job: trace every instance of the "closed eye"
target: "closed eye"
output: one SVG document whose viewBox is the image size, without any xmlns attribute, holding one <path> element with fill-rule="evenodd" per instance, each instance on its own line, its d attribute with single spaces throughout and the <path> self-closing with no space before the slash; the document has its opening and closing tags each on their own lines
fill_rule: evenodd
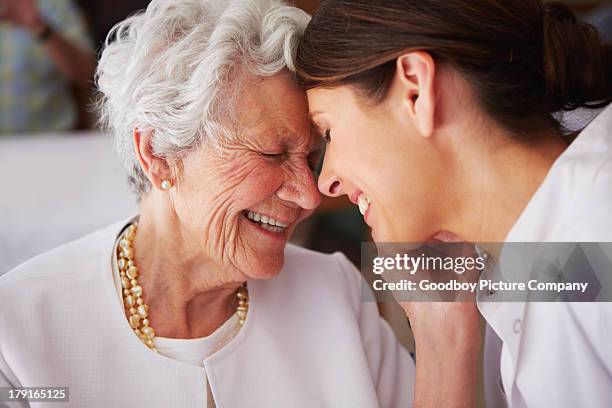
<svg viewBox="0 0 612 408">
<path fill-rule="evenodd" d="M 261 154 L 265 157 L 270 158 L 274 158 L 279 159 L 284 157 L 285 155 L 285 153 L 269 153 L 261 152 Z"/>
<path fill-rule="evenodd" d="M 257 150 L 257 153 L 266 158 L 271 159 L 284 159 L 288 157 L 289 153 L 286 147 L 281 145 L 282 146 L 275 146 L 263 147 Z"/>
</svg>

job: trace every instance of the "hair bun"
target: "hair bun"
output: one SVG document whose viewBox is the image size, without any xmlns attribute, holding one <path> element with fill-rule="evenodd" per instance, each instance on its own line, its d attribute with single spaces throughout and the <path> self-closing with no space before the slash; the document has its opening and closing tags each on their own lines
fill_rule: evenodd
<svg viewBox="0 0 612 408">
<path fill-rule="evenodd" d="M 545 5 L 543 20 L 543 60 L 546 92 L 545 99 L 549 112 L 575 109 L 579 107 L 601 107 L 607 105 L 612 99 L 612 68 L 611 47 L 603 45 L 597 31 L 593 26 L 579 21 L 568 6 L 560 2 L 556 1 Z"/>
</svg>

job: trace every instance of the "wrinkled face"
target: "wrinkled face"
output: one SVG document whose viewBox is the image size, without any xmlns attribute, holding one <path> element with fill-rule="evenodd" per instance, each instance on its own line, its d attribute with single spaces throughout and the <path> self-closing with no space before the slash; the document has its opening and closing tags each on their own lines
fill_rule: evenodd
<svg viewBox="0 0 612 408">
<path fill-rule="evenodd" d="M 320 142 L 312 130 L 308 117 L 307 102 L 304 92 L 297 87 L 293 78 L 285 71 L 273 77 L 247 82 L 237 99 L 239 106 L 234 127 L 235 140 L 223 144 L 220 150 L 210 147 L 203 147 L 189 154 L 183 161 L 182 177 L 176 191 L 174 206 L 183 227 L 189 229 L 189 236 L 196 237 L 200 252 L 219 266 L 231 277 L 267 278 L 279 273 L 284 261 L 284 248 L 297 223 L 311 214 L 321 201 L 312 170 L 320 157 Z"/>
<path fill-rule="evenodd" d="M 440 170 L 440 152 L 434 140 L 421 136 L 414 125 L 403 117 L 402 102 L 391 98 L 375 106 L 371 106 L 363 102 L 349 86 L 340 86 L 331 89 L 315 88 L 307 91 L 310 112 L 315 125 L 327 140 L 322 172 L 319 178 L 319 188 L 322 193 L 334 197 L 346 194 L 354 204 L 358 205 L 366 223 L 372 228 L 372 238 L 378 242 L 422 242 L 431 238 L 437 230 L 437 221 L 435 217 L 435 209 L 439 204 L 440 179 L 444 177 Z"/>
</svg>

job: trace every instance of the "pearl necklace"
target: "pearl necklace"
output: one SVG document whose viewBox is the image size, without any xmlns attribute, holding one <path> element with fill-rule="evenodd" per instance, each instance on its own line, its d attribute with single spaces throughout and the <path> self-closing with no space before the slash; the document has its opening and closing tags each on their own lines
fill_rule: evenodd
<svg viewBox="0 0 612 408">
<path fill-rule="evenodd" d="M 144 302 L 143 295 L 143 289 L 138 282 L 138 269 L 134 263 L 134 251 L 132 246 L 136 232 L 137 224 L 131 224 L 126 229 L 120 238 L 117 248 L 117 263 L 120 273 L 121 284 L 123 291 L 123 300 L 124 306 L 129 315 L 128 320 L 134 332 L 145 345 L 153 351 L 157 352 L 154 342 L 155 336 L 155 331 L 150 325 L 148 314 L 149 306 Z M 240 327 L 242 327 L 246 319 L 248 313 L 249 303 L 248 291 L 245 283 L 237 290 L 238 305 L 236 313 L 238 317 Z"/>
</svg>

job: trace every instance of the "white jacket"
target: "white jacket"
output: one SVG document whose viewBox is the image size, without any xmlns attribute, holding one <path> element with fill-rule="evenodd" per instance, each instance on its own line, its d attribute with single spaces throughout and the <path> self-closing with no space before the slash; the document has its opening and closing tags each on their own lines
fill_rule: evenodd
<svg viewBox="0 0 612 408">
<path fill-rule="evenodd" d="M 505 404 L 513 408 L 540 408 L 612 407 L 612 303 L 505 303 L 483 302 L 478 304 L 481 312 L 502 343 L 501 358 L 493 345 L 496 339 L 492 332 L 487 333 L 487 340 L 485 361 L 493 362 L 485 370 L 485 382 L 488 405 L 493 408 L 501 407 Z M 598 115 L 555 162 L 545 179 L 508 235 L 507 242 L 612 242 L 612 104 Z"/>
<path fill-rule="evenodd" d="M 341 254 L 325 255 L 290 245 L 286 248 L 286 261 L 283 271 L 273 279 L 249 281 L 250 305 L 247 321 L 237 336 L 223 348 L 205 360 L 205 368 L 188 365 L 157 354 L 146 348 L 133 333 L 127 322 L 113 282 L 111 259 L 116 238 L 124 222 L 99 231 L 29 261 L 0 278 L 0 386 L 69 386 L 70 403 L 54 403 L 53 407 L 206 407 L 206 377 L 218 407 L 278 407 L 391 408 L 412 406 L 415 366 L 410 356 L 396 340 L 389 326 L 379 317 L 375 303 L 361 302 L 361 276 L 352 264 Z M 32 407 L 50 405 L 31 403 Z"/>
</svg>

